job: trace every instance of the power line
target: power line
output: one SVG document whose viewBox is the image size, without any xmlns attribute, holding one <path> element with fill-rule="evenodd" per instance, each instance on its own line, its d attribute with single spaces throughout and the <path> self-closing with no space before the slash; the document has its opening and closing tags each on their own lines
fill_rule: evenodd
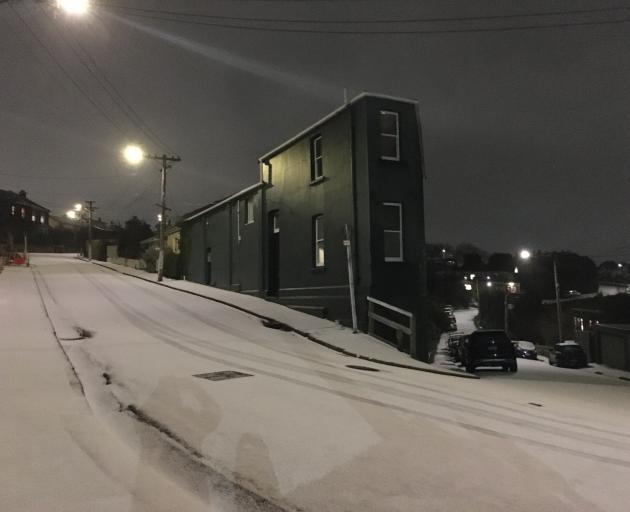
<svg viewBox="0 0 630 512">
<path fill-rule="evenodd" d="M 61 72 L 90 103 L 106 120 L 120 132 L 123 132 L 122 128 L 118 125 L 88 93 L 70 74 L 57 58 L 56 58 L 54 54 L 32 28 L 11 2 L 9 4 L 10 7 L 33 37 L 46 52 Z"/>
<path fill-rule="evenodd" d="M 82 65 L 97 82 L 102 88 L 124 116 L 153 143 L 168 150 L 168 147 L 160 138 L 142 119 L 138 113 L 124 98 L 118 89 L 108 77 L 87 49 L 82 45 L 78 39 L 74 38 L 76 44 L 83 53 L 83 56 L 78 52 L 69 39 L 57 25 L 55 25 L 61 37 Z M 40 6 L 42 13 L 46 14 L 44 9 Z"/>
<path fill-rule="evenodd" d="M 140 18 L 164 21 L 183 24 L 238 30 L 281 33 L 295 33 L 341 35 L 421 35 L 467 33 L 479 33 L 502 32 L 520 31 L 561 28 L 624 24 L 630 22 L 630 18 L 617 19 L 613 20 L 556 23 L 548 24 L 524 25 L 502 27 L 484 27 L 449 29 L 388 30 L 329 30 L 274 27 L 259 27 L 209 22 L 191 19 L 174 18 L 162 15 L 156 15 L 127 12 L 128 15 Z"/>
<path fill-rule="evenodd" d="M 626 11 L 630 10 L 630 6 L 620 6 L 585 9 L 579 9 L 560 11 L 543 11 L 537 12 L 489 15 L 442 17 L 412 18 L 356 20 L 357 19 L 318 20 L 302 18 L 272 18 L 218 15 L 196 12 L 144 8 L 128 6 L 106 2 L 96 2 L 100 5 L 114 9 L 143 13 L 222 20 L 248 22 L 299 24 L 311 24 L 318 25 L 341 24 L 400 24 L 466 21 L 486 21 L 504 19 L 564 16 Z"/>
</svg>

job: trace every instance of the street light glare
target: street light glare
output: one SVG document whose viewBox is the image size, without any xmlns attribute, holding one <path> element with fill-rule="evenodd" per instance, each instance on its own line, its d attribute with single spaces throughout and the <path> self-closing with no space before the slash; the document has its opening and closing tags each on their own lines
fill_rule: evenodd
<svg viewBox="0 0 630 512">
<path fill-rule="evenodd" d="M 78 203 L 74 205 L 74 211 L 78 212 L 82 211 L 83 205 L 79 203 Z"/>
<path fill-rule="evenodd" d="M 529 250 L 524 249 L 520 251 L 519 256 L 522 260 L 528 260 L 531 256 L 531 254 Z"/>
<path fill-rule="evenodd" d="M 57 0 L 57 6 L 68 14 L 80 16 L 86 14 L 90 6 L 89 0 Z"/>
<path fill-rule="evenodd" d="M 66 212 L 66 215 L 68 218 L 73 220 L 77 218 L 77 215 L 75 210 L 70 210 Z"/>
<path fill-rule="evenodd" d="M 144 153 L 141 147 L 136 145 L 127 145 L 123 151 L 123 155 L 126 161 L 132 165 L 139 165 L 144 158 Z"/>
</svg>

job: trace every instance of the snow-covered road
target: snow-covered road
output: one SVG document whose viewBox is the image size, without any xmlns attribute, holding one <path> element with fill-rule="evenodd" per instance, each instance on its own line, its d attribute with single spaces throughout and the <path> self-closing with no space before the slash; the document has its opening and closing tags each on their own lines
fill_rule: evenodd
<svg viewBox="0 0 630 512">
<path fill-rule="evenodd" d="M 265 328 L 258 318 L 211 301 L 121 275 L 68 257 L 34 256 L 34 273 L 55 327 L 61 338 L 72 338 L 77 326 L 92 333 L 90 338 L 62 342 L 85 387 L 88 400 L 97 417 L 116 432 L 147 466 L 159 468 L 188 494 L 193 494 L 211 510 L 271 510 L 278 506 L 286 509 L 362 511 L 626 511 L 630 495 L 630 385 L 622 381 L 552 368 L 537 362 L 524 362 L 516 376 L 487 371 L 480 380 L 463 379 L 356 361 L 291 333 Z M 227 370 L 239 371 L 251 376 L 212 382 L 194 375 Z M 372 373 L 346 367 L 354 363 L 380 370 Z M 185 503 L 178 510 L 190 510 L 191 504 Z"/>
</svg>

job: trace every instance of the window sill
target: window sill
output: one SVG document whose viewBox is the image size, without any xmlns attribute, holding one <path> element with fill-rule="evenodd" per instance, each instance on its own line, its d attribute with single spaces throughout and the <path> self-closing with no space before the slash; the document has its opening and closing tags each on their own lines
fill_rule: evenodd
<svg viewBox="0 0 630 512">
<path fill-rule="evenodd" d="M 404 263 L 404 259 L 385 259 L 384 262 L 387 263 Z"/>
<path fill-rule="evenodd" d="M 325 176 L 321 176 L 310 181 L 310 186 L 313 186 L 323 182 L 327 181 L 328 178 Z"/>
<path fill-rule="evenodd" d="M 398 162 L 402 161 L 400 159 L 400 157 L 394 157 L 380 156 L 380 159 L 384 161 Z"/>
</svg>

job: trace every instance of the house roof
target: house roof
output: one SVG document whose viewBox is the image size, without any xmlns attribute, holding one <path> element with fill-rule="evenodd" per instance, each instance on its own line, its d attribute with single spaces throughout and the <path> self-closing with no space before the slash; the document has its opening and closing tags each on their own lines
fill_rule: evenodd
<svg viewBox="0 0 630 512">
<path fill-rule="evenodd" d="M 357 102 L 368 97 L 375 98 L 385 99 L 417 105 L 417 100 L 375 93 L 363 92 L 353 98 L 347 103 L 338 108 L 314 123 L 308 127 L 265 154 L 259 158 L 259 162 L 264 162 L 281 151 L 288 146 L 294 143 L 305 136 L 305 135 L 346 110 L 352 105 Z"/>
<path fill-rule="evenodd" d="M 265 184 L 262 182 L 258 182 L 251 186 L 244 189 L 221 200 L 215 201 L 204 207 L 202 207 L 189 213 L 184 215 L 181 221 L 183 223 L 187 222 L 221 207 L 239 197 L 258 189 Z"/>
<path fill-rule="evenodd" d="M 49 209 L 27 198 L 25 191 L 20 191 L 23 193 L 18 193 L 8 190 L 0 190 L 0 201 L 1 201 L 15 205 L 34 207 L 38 209 L 50 212 Z"/>
</svg>

